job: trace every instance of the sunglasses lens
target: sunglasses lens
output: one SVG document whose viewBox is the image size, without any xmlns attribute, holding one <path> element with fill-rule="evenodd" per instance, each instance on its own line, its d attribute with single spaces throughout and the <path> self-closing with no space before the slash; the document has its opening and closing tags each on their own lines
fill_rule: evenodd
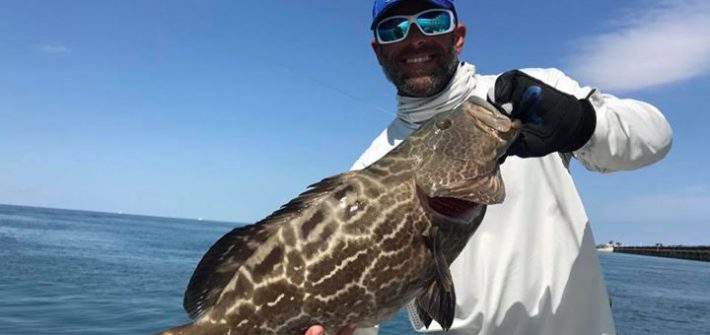
<svg viewBox="0 0 710 335">
<path fill-rule="evenodd" d="M 418 16 L 416 20 L 417 24 L 421 29 L 423 33 L 433 35 L 444 33 L 450 30 L 453 23 L 453 19 L 448 11 L 429 11 Z"/>
<path fill-rule="evenodd" d="M 409 27 L 409 23 L 406 18 L 391 18 L 383 21 L 377 26 L 376 30 L 378 38 L 383 42 L 392 42 L 404 39 L 406 37 Z"/>
</svg>

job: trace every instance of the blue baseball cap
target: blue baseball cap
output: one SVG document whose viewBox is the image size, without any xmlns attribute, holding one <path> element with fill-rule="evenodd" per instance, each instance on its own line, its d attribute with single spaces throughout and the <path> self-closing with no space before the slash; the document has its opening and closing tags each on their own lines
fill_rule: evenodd
<svg viewBox="0 0 710 335">
<path fill-rule="evenodd" d="M 389 9 L 395 5 L 400 3 L 405 0 L 375 0 L 373 6 L 372 15 L 373 19 L 371 29 L 374 29 L 376 25 L 388 9 Z M 421 0 L 432 4 L 438 8 L 442 8 L 452 10 L 455 14 L 454 0 Z"/>
</svg>

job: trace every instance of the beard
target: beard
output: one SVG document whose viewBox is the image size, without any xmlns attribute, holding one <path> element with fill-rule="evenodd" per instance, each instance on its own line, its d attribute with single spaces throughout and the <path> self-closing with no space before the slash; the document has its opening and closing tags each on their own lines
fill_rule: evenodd
<svg viewBox="0 0 710 335">
<path fill-rule="evenodd" d="M 452 42 L 450 49 L 440 53 L 441 57 L 437 57 L 434 71 L 426 70 L 417 71 L 413 74 L 406 74 L 397 69 L 394 58 L 382 63 L 382 69 L 388 80 L 394 84 L 400 95 L 415 97 L 427 97 L 432 96 L 440 92 L 446 87 L 456 71 L 458 64 L 458 59 Z"/>
</svg>

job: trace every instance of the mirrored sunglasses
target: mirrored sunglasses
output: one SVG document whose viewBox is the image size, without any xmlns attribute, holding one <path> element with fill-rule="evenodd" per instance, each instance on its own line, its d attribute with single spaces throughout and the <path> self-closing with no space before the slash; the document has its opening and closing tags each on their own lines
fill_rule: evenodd
<svg viewBox="0 0 710 335">
<path fill-rule="evenodd" d="M 378 44 L 389 44 L 398 42 L 404 40 L 407 36 L 412 23 L 414 23 L 425 36 L 433 36 L 445 34 L 454 30 L 455 24 L 454 14 L 451 10 L 439 9 L 429 9 L 410 16 L 394 16 L 388 17 L 379 22 L 374 30 Z"/>
</svg>

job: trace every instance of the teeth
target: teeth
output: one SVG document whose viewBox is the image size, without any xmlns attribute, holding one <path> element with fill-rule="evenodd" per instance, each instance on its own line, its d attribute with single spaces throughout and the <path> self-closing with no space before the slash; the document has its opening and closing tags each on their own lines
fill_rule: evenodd
<svg viewBox="0 0 710 335">
<path fill-rule="evenodd" d="M 407 59 L 406 62 L 408 64 L 419 63 L 428 61 L 432 59 L 432 56 L 420 56 L 422 57 L 411 58 Z"/>
</svg>

